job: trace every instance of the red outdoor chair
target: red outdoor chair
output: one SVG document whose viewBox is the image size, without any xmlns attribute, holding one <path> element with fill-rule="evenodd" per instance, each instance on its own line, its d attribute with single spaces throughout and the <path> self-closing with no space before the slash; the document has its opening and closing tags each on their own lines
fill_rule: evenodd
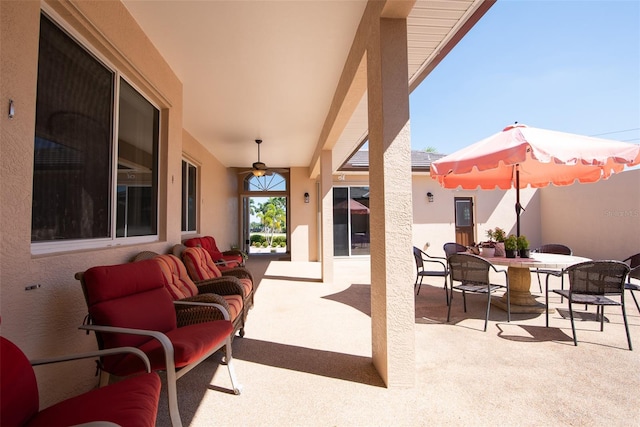
<svg viewBox="0 0 640 427">
<path fill-rule="evenodd" d="M 188 273 L 183 261 L 171 254 L 155 255 L 153 259 L 159 264 L 164 277 L 164 284 L 174 300 L 181 301 L 211 302 L 223 305 L 227 310 L 234 327 L 234 332 L 239 331 L 240 336 L 244 336 L 244 322 L 246 318 L 246 306 L 243 286 L 239 279 L 234 277 L 216 278 L 194 282 Z M 213 310 L 211 306 L 206 307 L 186 305 L 178 308 L 178 326 L 210 320 L 220 320 L 219 311 Z"/>
<path fill-rule="evenodd" d="M 244 257 L 241 252 L 236 250 L 224 251 L 220 251 L 217 246 L 215 239 L 211 236 L 205 236 L 201 237 L 197 237 L 188 239 L 183 242 L 184 245 L 188 247 L 202 247 L 209 253 L 211 257 L 221 270 L 244 266 L 245 262 Z"/>
<path fill-rule="evenodd" d="M 235 268 L 224 271 L 220 270 L 206 250 L 200 247 L 186 247 L 182 253 L 182 259 L 189 277 L 198 285 L 207 281 L 214 279 L 231 276 L 237 278 L 241 284 L 243 289 L 245 301 L 245 306 L 247 310 L 253 306 L 255 289 L 252 274 L 245 268 Z"/>
<path fill-rule="evenodd" d="M 166 371 L 169 409 L 172 426 L 182 426 L 178 408 L 176 381 L 221 348 L 226 347 L 225 358 L 234 394 L 239 394 L 232 365 L 231 340 L 233 326 L 223 305 L 212 304 L 225 314 L 225 320 L 212 321 L 178 327 L 173 299 L 164 285 L 164 279 L 158 262 L 153 259 L 118 265 L 93 267 L 75 276 L 81 280 L 89 313 L 89 322 L 81 328 L 95 331 L 100 349 L 127 346 L 139 348 L 148 356 L 152 370 Z M 128 376 L 143 371 L 144 365 L 130 356 L 108 356 L 101 358 L 101 371 L 118 376 Z M 208 305 L 204 303 L 176 301 L 175 304 Z"/>
<path fill-rule="evenodd" d="M 68 426 L 90 423 L 112 423 L 123 426 L 142 427 L 155 427 L 161 386 L 160 377 L 155 373 L 145 373 L 85 393 L 59 402 L 39 411 L 39 393 L 34 370 L 32 366 L 88 358 L 95 358 L 106 353 L 128 352 L 132 358 L 141 357 L 142 365 L 149 372 L 149 361 L 141 351 L 131 348 L 125 348 L 71 355 L 53 358 L 29 361 L 23 352 L 14 343 L 0 336 L 0 425 L 10 427 L 16 426 L 43 427 Z"/>
</svg>

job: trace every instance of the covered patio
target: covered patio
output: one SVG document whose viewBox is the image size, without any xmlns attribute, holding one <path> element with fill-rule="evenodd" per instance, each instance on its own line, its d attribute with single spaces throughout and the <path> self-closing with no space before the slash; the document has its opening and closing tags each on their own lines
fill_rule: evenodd
<svg viewBox="0 0 640 427">
<path fill-rule="evenodd" d="M 590 424 L 621 424 L 638 418 L 637 405 L 623 393 L 638 388 L 634 353 L 625 350 L 614 313 L 604 333 L 584 331 L 579 348 L 574 348 L 565 332 L 569 322 L 553 318 L 554 329 L 543 329 L 539 318 L 517 318 L 508 326 L 496 311 L 488 334 L 475 327 L 482 310 L 472 304 L 466 316 L 454 310 L 454 322 L 448 326 L 441 287 L 423 289 L 414 305 L 412 243 L 449 238 L 454 193 L 427 186 L 435 184 L 411 173 L 408 96 L 494 4 L 495 0 L 318 2 L 283 2 L 269 10 L 270 2 L 171 2 L 44 0 L 0 3 L 3 47 L 1 87 L 8 111 L 2 117 L 1 297 L 2 335 L 13 340 L 31 358 L 95 349 L 95 338 L 77 330 L 88 310 L 74 274 L 93 266 L 126 263 L 143 250 L 164 254 L 187 237 L 212 234 L 224 249 L 242 243 L 243 180 L 256 157 L 254 139 L 264 138 L 262 161 L 269 167 L 289 169 L 288 261 L 251 257 L 249 267 L 262 282 L 245 336 L 234 341 L 238 377 L 245 386 L 242 396 L 227 395 L 209 385 L 219 363 L 213 358 L 179 384 L 184 425 L 387 425 L 520 423 L 543 424 L 549 420 Z M 95 214 L 83 186 L 92 179 L 70 179 L 78 191 L 73 217 L 51 209 L 50 233 L 36 234 L 38 214 L 34 188 L 40 28 L 44 16 L 89 57 L 96 57 L 151 106 L 157 146 L 143 157 L 154 160 L 148 226 L 139 236 L 118 236 L 116 170 L 133 166 L 114 149 L 126 132 L 105 139 L 101 168 L 74 158 L 65 168 L 105 172 L 107 187 L 96 191 L 106 207 Z M 336 170 L 367 137 L 369 142 L 371 258 L 343 260 L 333 258 L 333 189 L 339 182 Z M 551 191 L 533 198 L 530 214 L 555 220 L 531 225 L 537 240 L 563 237 L 567 231 L 605 221 L 628 236 L 636 236 L 638 191 L 621 200 L 598 199 L 605 208 L 594 209 L 591 201 L 576 214 L 557 218 L 555 206 L 576 202 Z M 38 371 L 42 407 L 96 386 L 95 364 L 89 361 Z M 185 170 L 197 168 L 196 227 L 184 228 Z M 77 218 L 72 224 L 103 225 L 98 235 L 66 234 L 58 219 Z M 219 31 L 218 38 L 196 32 L 196 41 L 180 39 L 200 17 L 216 18 L 199 27 Z M 614 258 L 636 243 L 630 239 L 622 245 L 613 240 L 595 249 Z M 488 224 L 499 203 L 493 200 L 478 205 L 479 222 Z M 592 418 L 570 400 L 577 396 L 598 411 Z M 638 336 L 639 315 L 630 307 L 631 336 Z M 83 142 L 83 133 L 75 131 L 58 142 Z M 427 191 L 434 191 L 436 200 L 427 210 L 422 202 Z M 312 42 L 299 37 L 306 23 L 313 30 Z M 488 404 L 477 398 L 488 389 L 497 399 Z M 157 425 L 168 425 L 164 400 Z M 605 400 L 590 398 L 596 383 Z M 588 252 L 597 236 L 579 242 Z M 115 129 L 115 115 L 107 117 L 108 129 Z M 284 41 L 292 41 L 299 50 L 282 48 Z M 136 174 L 121 173 L 123 179 L 136 179 Z M 81 127 L 92 136 L 93 126 Z M 227 37 L 235 29 L 241 36 Z M 340 40 L 327 40 L 328 32 Z"/>
<path fill-rule="evenodd" d="M 482 332 L 485 304 L 484 296 L 468 296 L 468 313 L 463 312 L 460 294 L 455 296 L 451 324 L 446 323 L 446 305 L 440 282 L 424 286 L 415 301 L 416 384 L 414 388 L 387 388 L 371 363 L 370 275 L 368 259 L 336 260 L 336 280 L 331 284 L 320 284 L 318 264 L 252 257 L 248 264 L 262 280 L 246 336 L 234 340 L 234 354 L 239 380 L 245 387 L 241 396 L 226 394 L 209 384 L 225 384 L 229 381 L 215 359 L 198 368 L 198 374 L 186 377 L 179 383 L 181 412 L 185 425 L 198 426 L 220 425 L 231 426 L 295 425 L 300 426 L 543 425 L 626 426 L 634 424 L 640 416 L 640 409 L 633 395 L 640 385 L 640 378 L 634 368 L 638 362 L 637 352 L 628 351 L 619 308 L 610 308 L 605 313 L 608 320 L 602 333 L 596 321 L 577 321 L 579 346 L 572 345 L 570 321 L 556 313 L 551 315 L 549 328 L 544 328 L 544 315 L 512 315 L 512 323 L 507 323 L 505 313 L 498 309 L 492 310 L 487 333 Z M 627 312 L 633 341 L 640 340 L 640 316 L 630 297 Z M 161 400 L 158 425 L 166 425 L 166 407 Z M 552 298 L 552 307 L 567 309 L 557 298 Z"/>
</svg>

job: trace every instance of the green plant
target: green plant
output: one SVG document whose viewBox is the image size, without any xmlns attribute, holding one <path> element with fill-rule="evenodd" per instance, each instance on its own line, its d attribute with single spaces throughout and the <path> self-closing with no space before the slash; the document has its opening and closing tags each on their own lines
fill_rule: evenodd
<svg viewBox="0 0 640 427">
<path fill-rule="evenodd" d="M 522 235 L 518 237 L 517 238 L 517 249 L 520 250 L 528 249 L 529 247 L 529 243 L 526 237 L 527 236 Z"/>
<path fill-rule="evenodd" d="M 506 237 L 506 234 L 504 230 L 499 227 L 494 228 L 496 229 L 490 229 L 486 231 L 486 234 L 489 239 L 489 241 L 504 242 Z"/>
<path fill-rule="evenodd" d="M 498 227 L 496 227 L 493 231 L 493 239 L 497 241 L 498 242 L 504 242 L 506 238 L 506 234 L 504 230 Z"/>
<path fill-rule="evenodd" d="M 505 246 L 505 250 L 513 250 L 513 251 L 517 250 L 517 237 L 511 233 L 504 241 Z"/>
<path fill-rule="evenodd" d="M 286 246 L 286 236 L 276 236 L 273 238 L 272 245 L 274 246 L 278 246 L 283 243 L 285 243 Z"/>
<path fill-rule="evenodd" d="M 251 234 L 250 237 L 250 241 L 252 246 L 256 246 L 256 244 L 260 244 L 261 245 L 266 239 L 263 235 L 259 234 Z"/>
</svg>

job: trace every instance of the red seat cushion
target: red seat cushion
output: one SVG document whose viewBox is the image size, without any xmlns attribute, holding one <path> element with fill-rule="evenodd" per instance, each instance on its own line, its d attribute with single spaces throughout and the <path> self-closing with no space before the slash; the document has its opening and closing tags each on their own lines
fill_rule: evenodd
<svg viewBox="0 0 640 427">
<path fill-rule="evenodd" d="M 15 344 L 0 336 L 0 426 L 31 426 L 48 427 L 67 426 L 96 421 L 109 421 L 123 426 L 146 427 L 155 426 L 161 383 L 157 373 L 146 374 L 126 379 L 122 381 L 60 402 L 38 413 L 39 403 L 37 384 L 33 368 L 23 352 Z"/>
<path fill-rule="evenodd" d="M 153 258 L 158 264 L 162 272 L 164 280 L 164 284 L 174 300 L 178 300 L 198 295 L 198 289 L 190 277 L 184 264 L 179 258 L 170 254 L 165 255 L 159 255 Z"/>
<path fill-rule="evenodd" d="M 231 321 L 221 320 L 184 326 L 165 333 L 174 346 L 174 362 L 177 369 L 195 361 L 201 357 L 213 347 L 221 344 L 234 331 Z M 164 351 L 160 342 L 155 339 L 151 339 L 139 347 L 149 358 L 152 370 L 164 370 L 166 365 Z M 144 371 L 144 367 L 135 355 L 128 355 L 109 367 L 109 372 L 121 376 L 125 376 Z"/>
<path fill-rule="evenodd" d="M 92 390 L 84 394 L 68 399 L 43 410 L 26 425 L 30 427 L 46 427 L 67 426 L 96 421 L 108 421 L 122 426 L 143 427 L 151 427 L 155 426 L 161 383 L 159 376 L 155 373 L 150 373 L 128 378 L 114 384 L 105 387 Z"/>
<path fill-rule="evenodd" d="M 231 295 L 226 295 L 222 296 L 225 300 L 229 306 L 229 315 L 232 322 L 241 314 L 244 305 L 242 296 L 235 294 Z"/>
<path fill-rule="evenodd" d="M 201 281 L 221 277 L 222 274 L 213 261 L 209 254 L 203 248 L 197 247 L 189 247 L 183 251 L 182 255 L 184 263 L 190 277 L 196 281 Z M 250 295 L 253 290 L 253 284 L 250 278 L 239 278 L 245 296 Z"/>
<path fill-rule="evenodd" d="M 253 290 L 253 284 L 250 278 L 239 278 L 239 282 L 240 281 L 244 291 L 244 296 L 250 295 L 250 294 Z"/>
<path fill-rule="evenodd" d="M 32 367 L 26 356 L 17 346 L 7 339 L 0 337 L 0 426 L 19 426 L 24 425 L 39 411 L 39 398 L 35 375 Z"/>
<path fill-rule="evenodd" d="M 182 256 L 185 266 L 189 275 L 193 280 L 200 281 L 221 277 L 222 275 L 220 271 L 215 264 L 209 253 L 204 248 L 198 247 L 188 247 L 183 251 Z"/>
</svg>

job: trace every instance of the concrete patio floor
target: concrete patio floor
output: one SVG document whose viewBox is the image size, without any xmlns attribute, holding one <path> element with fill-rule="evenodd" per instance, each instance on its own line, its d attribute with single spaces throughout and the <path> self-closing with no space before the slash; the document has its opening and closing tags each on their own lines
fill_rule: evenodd
<svg viewBox="0 0 640 427">
<path fill-rule="evenodd" d="M 630 297 L 627 302 L 627 314 L 636 351 L 628 351 L 620 309 L 608 308 L 604 332 L 599 332 L 599 322 L 577 320 L 578 346 L 573 345 L 569 320 L 561 317 L 563 306 L 555 295 L 550 303 L 561 310 L 550 315 L 550 328 L 544 328 L 544 315 L 512 315 L 512 322 L 507 324 L 505 311 L 492 307 L 487 333 L 482 332 L 486 299 L 478 294 L 467 297 L 468 313 L 463 312 L 461 295 L 455 295 L 451 323 L 446 323 L 447 307 L 441 281 L 424 286 L 416 299 L 415 327 L 416 347 L 416 385 L 409 389 L 386 389 L 371 362 L 371 327 L 369 313 L 369 259 L 336 259 L 335 264 L 335 281 L 331 284 L 320 283 L 320 264 L 279 261 L 273 257 L 251 257 L 248 264 L 260 283 L 247 323 L 245 337 L 235 339 L 233 345 L 235 371 L 243 388 L 241 396 L 231 395 L 227 369 L 219 364 L 219 356 L 214 356 L 178 381 L 180 412 L 185 426 L 525 426 L 573 425 L 580 426 L 637 426 L 640 419 L 640 353 L 640 315 Z M 157 426 L 170 426 L 164 393 L 161 398 Z M 537 296 L 537 280 L 532 276 L 532 289 Z"/>
</svg>

